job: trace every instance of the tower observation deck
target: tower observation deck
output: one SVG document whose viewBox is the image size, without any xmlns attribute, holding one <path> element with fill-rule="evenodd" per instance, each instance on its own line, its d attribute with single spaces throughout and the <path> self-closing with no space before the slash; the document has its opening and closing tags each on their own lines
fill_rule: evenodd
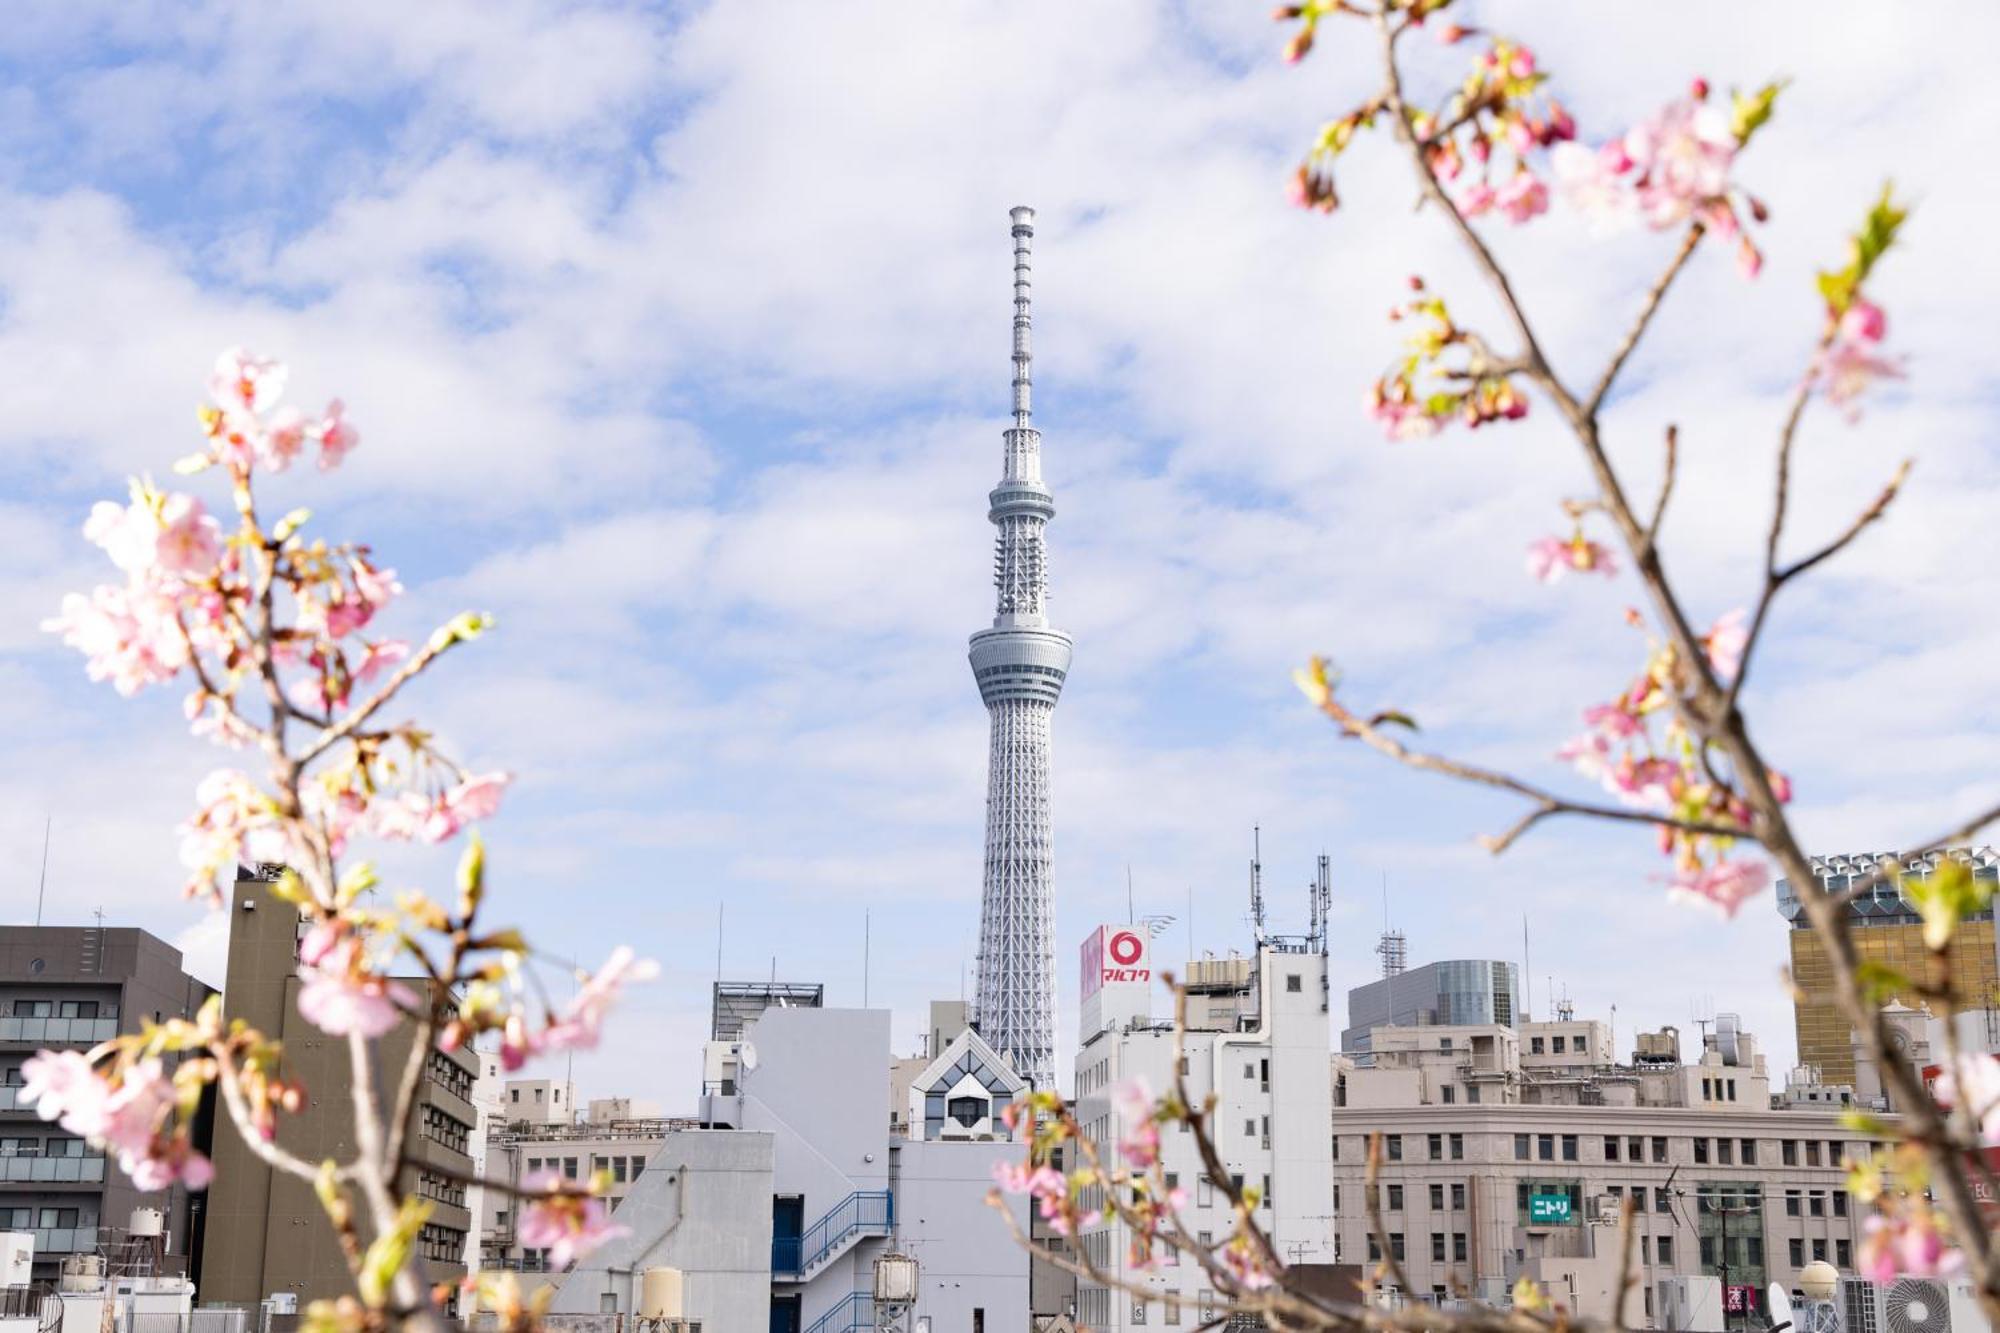
<svg viewBox="0 0 2000 1333">
<path fill-rule="evenodd" d="M 1019 206 L 1011 211 L 1014 246 L 1013 424 L 1004 431 L 1003 477 L 989 495 L 989 518 L 997 530 L 995 556 L 996 609 L 992 625 L 971 635 L 969 661 L 991 719 L 984 866 L 975 1014 L 982 1036 L 1038 1088 L 1054 1087 L 1056 1018 L 1053 863 L 1050 794 L 1050 720 L 1071 663 L 1072 640 L 1046 620 L 1048 587 L 1044 529 L 1055 512 L 1052 493 L 1041 477 L 1040 433 L 1031 424 L 1030 254 L 1035 211 Z"/>
</svg>

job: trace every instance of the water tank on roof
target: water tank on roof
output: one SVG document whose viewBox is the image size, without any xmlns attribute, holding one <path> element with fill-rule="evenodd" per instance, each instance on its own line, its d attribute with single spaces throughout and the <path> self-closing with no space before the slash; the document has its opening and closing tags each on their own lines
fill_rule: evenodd
<svg viewBox="0 0 2000 1333">
<path fill-rule="evenodd" d="M 642 1320 L 654 1321 L 679 1320 L 683 1312 L 683 1290 L 684 1278 L 681 1270 L 670 1267 L 653 1267 L 643 1271 L 638 1317 Z"/>
<path fill-rule="evenodd" d="M 131 1237 L 154 1237 L 162 1234 L 164 1220 L 162 1212 L 158 1209 L 147 1207 L 139 1207 L 134 1209 L 130 1215 L 128 1233 Z"/>
</svg>

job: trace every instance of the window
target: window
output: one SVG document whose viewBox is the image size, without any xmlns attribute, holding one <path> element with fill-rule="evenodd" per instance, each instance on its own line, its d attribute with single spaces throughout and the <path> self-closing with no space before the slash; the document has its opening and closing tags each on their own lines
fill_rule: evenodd
<svg viewBox="0 0 2000 1333">
<path fill-rule="evenodd" d="M 1798 1154 L 1797 1149 L 1797 1142 L 1792 1140 L 1783 1140 L 1781 1144 L 1781 1159 L 1783 1164 L 1787 1166 L 1793 1166 L 1797 1165 Z"/>
<path fill-rule="evenodd" d="M 1833 1190 L 1831 1196 L 1833 1216 L 1844 1217 L 1848 1216 L 1848 1196 L 1846 1190 Z"/>
<path fill-rule="evenodd" d="M 1743 1165 L 1755 1165 L 1757 1161 L 1756 1140 L 1746 1138 L 1740 1141 L 1740 1159 Z"/>
<path fill-rule="evenodd" d="M 520 1097 L 519 1088 L 510 1089 L 510 1096 L 511 1102 L 518 1104 Z"/>
<path fill-rule="evenodd" d="M 93 1019 L 98 1016 L 98 1003 L 94 1001 L 67 1000 L 60 1002 L 58 1016 L 68 1018 L 80 1018 Z"/>
<path fill-rule="evenodd" d="M 1467 1087 L 1467 1099 L 1468 1103 L 1477 1104 L 1481 1102 L 1481 1087 L 1477 1084 L 1469 1084 Z"/>
<path fill-rule="evenodd" d="M 1445 1206 L 1444 1184 L 1440 1183 L 1432 1183 L 1429 1188 L 1430 1200 L 1430 1205 L 1433 1211 L 1443 1211 Z"/>
<path fill-rule="evenodd" d="M 1331 1148 L 1331 1160 L 1336 1161 L 1340 1161 L 1340 1137 L 1336 1135 L 1332 1137 Z M 1185 1121 L 1182 1126 L 1185 1127 Z"/>
<path fill-rule="evenodd" d="M 1636 1163 L 1643 1160 L 1643 1140 L 1636 1136 L 1628 1138 L 1627 1145 L 1627 1157 L 1629 1161 Z"/>
<path fill-rule="evenodd" d="M 1655 1250 L 1658 1262 L 1663 1266 L 1670 1266 L 1673 1261 L 1673 1236 L 1664 1234 L 1656 1237 Z"/>
<path fill-rule="evenodd" d="M 1715 1237 L 1703 1234 L 1699 1239 L 1700 1264 L 1704 1270 L 1715 1266 Z"/>
<path fill-rule="evenodd" d="M 1752 1234 L 1745 1237 L 1746 1266 L 1755 1267 L 1762 1267 L 1764 1262 L 1763 1245 L 1763 1240 L 1761 1236 Z"/>
<path fill-rule="evenodd" d="M 1579 1139 L 1576 1134 L 1562 1135 L 1562 1160 L 1567 1161 L 1579 1161 Z"/>
<path fill-rule="evenodd" d="M 1385 1155 L 1387 1160 L 1396 1161 L 1402 1161 L 1402 1139 L 1400 1134 L 1393 1134 L 1385 1137 Z"/>
<path fill-rule="evenodd" d="M 1443 1154 L 1443 1135 L 1438 1133 L 1427 1134 L 1427 1147 L 1429 1160 L 1434 1161 L 1442 1160 Z"/>
<path fill-rule="evenodd" d="M 1454 1085 L 1447 1084 L 1442 1087 L 1442 1099 L 1443 1103 L 1448 1105 L 1455 1103 L 1455 1092 L 1456 1090 Z"/>
<path fill-rule="evenodd" d="M 52 1015 L 52 1003 L 46 1000 L 16 999 L 13 1003 L 13 1015 L 17 1017 L 48 1017 Z"/>
<path fill-rule="evenodd" d="M 1587 1053 L 1587 1047 L 1586 1036 L 1582 1034 L 1576 1034 L 1573 1039 L 1573 1051 L 1578 1054 L 1583 1054 Z"/>
<path fill-rule="evenodd" d="M 1169 1326 L 1178 1326 L 1182 1323 L 1181 1314 L 1181 1307 L 1178 1297 L 1173 1295 L 1167 1295 L 1163 1303 L 1164 1314 L 1163 1323 Z"/>
<path fill-rule="evenodd" d="M 1431 1233 L 1430 1237 L 1431 1247 L 1431 1257 L 1434 1262 L 1443 1263 L 1446 1259 L 1446 1238 L 1445 1233 Z"/>
<path fill-rule="evenodd" d="M 1851 1245 L 1849 1240 L 1845 1238 L 1836 1238 L 1835 1243 L 1835 1265 L 1844 1270 L 1851 1269 L 1852 1265 Z"/>
<path fill-rule="evenodd" d="M 1806 1141 L 1805 1146 L 1806 1166 L 1821 1166 L 1821 1158 L 1820 1145 L 1818 1141 Z"/>
<path fill-rule="evenodd" d="M 974 1096 L 952 1097 L 947 1102 L 947 1113 L 949 1118 L 964 1128 L 970 1128 L 987 1117 L 988 1105 L 986 1099 Z"/>
<path fill-rule="evenodd" d="M 1709 1141 L 1705 1138 L 1696 1138 L 1692 1140 L 1693 1146 L 1693 1161 L 1697 1164 L 1707 1164 L 1709 1160 Z"/>
<path fill-rule="evenodd" d="M 1641 1234 L 1638 1238 L 1638 1251 L 1641 1265 L 1651 1264 L 1648 1236 Z"/>
<path fill-rule="evenodd" d="M 1785 1210 L 1786 1215 L 1795 1217 L 1801 1215 L 1801 1191 L 1792 1188 L 1786 1191 Z"/>
<path fill-rule="evenodd" d="M 1268 1209 L 1273 1206 L 1274 1193 L 1271 1176 L 1267 1174 L 1262 1177 L 1262 1187 L 1259 1206 Z"/>
<path fill-rule="evenodd" d="M 578 1159 L 573 1157 L 564 1158 L 563 1172 L 566 1178 L 574 1180 L 578 1178 Z"/>
<path fill-rule="evenodd" d="M 1387 1208 L 1391 1211 L 1401 1211 L 1404 1206 L 1404 1186 L 1397 1184 L 1392 1184 L 1387 1187 Z"/>
<path fill-rule="evenodd" d="M 1653 1162 L 1664 1164 L 1669 1160 L 1668 1139 L 1662 1136 L 1656 1136 L 1651 1139 L 1651 1156 Z"/>
<path fill-rule="evenodd" d="M 613 1173 L 613 1179 L 615 1183 L 625 1183 L 627 1179 L 627 1162 L 623 1156 L 610 1159 Z"/>
<path fill-rule="evenodd" d="M 1671 1203 L 1669 1191 L 1665 1186 L 1654 1188 L 1654 1209 L 1656 1213 L 1668 1215 L 1671 1211 Z"/>
<path fill-rule="evenodd" d="M 1727 1138 L 1718 1138 L 1715 1144 L 1717 1163 L 1723 1165 L 1734 1165 L 1733 1141 Z"/>
<path fill-rule="evenodd" d="M 1516 1133 L 1514 1137 L 1514 1155 L 1516 1160 L 1527 1161 L 1530 1157 L 1530 1136 L 1525 1133 Z"/>
<path fill-rule="evenodd" d="M 1702 1080 L 1702 1099 L 1705 1101 L 1713 1100 L 1713 1081 L 1705 1076 Z"/>
<path fill-rule="evenodd" d="M 645 1159 L 641 1157 L 632 1157 L 631 1162 L 631 1178 L 636 1182 L 645 1168 Z"/>
<path fill-rule="evenodd" d="M 1197 1206 L 1204 1207 L 1210 1206 L 1213 1201 L 1212 1180 L 1206 1176 L 1204 1176 L 1197 1181 Z"/>
<path fill-rule="evenodd" d="M 1439 1050 L 1443 1053 L 1450 1053 L 1453 1049 L 1453 1039 L 1447 1035 L 1440 1038 Z"/>
<path fill-rule="evenodd" d="M 1531 1037 L 1530 1054 L 1540 1054 L 1544 1053 L 1544 1039 L 1540 1036 Z"/>
<path fill-rule="evenodd" d="M 1827 1166 L 1842 1166 L 1843 1146 L 1840 1141 L 1828 1141 L 1826 1146 L 1827 1154 Z"/>
<path fill-rule="evenodd" d="M 1256 1065 L 1252 1062 L 1246 1062 L 1244 1066 L 1244 1078 L 1251 1079 L 1256 1077 Z"/>
<path fill-rule="evenodd" d="M 1542 1134 L 1537 1137 L 1537 1155 L 1539 1160 L 1548 1161 L 1554 1160 L 1554 1136 L 1550 1134 Z"/>
<path fill-rule="evenodd" d="M 1369 1261 L 1378 1262 L 1382 1259 L 1378 1236 L 1371 1230 L 1367 1236 L 1367 1246 Z"/>
<path fill-rule="evenodd" d="M 1455 1262 L 1466 1262 L 1468 1255 L 1468 1238 L 1466 1232 L 1453 1233 L 1453 1258 Z"/>
<path fill-rule="evenodd" d="M 1811 1241 L 1811 1253 L 1814 1261 L 1825 1261 L 1827 1247 L 1826 1240 L 1822 1238 L 1816 1238 Z"/>
<path fill-rule="evenodd" d="M 1608 1162 L 1615 1162 L 1620 1160 L 1620 1152 L 1621 1142 L 1619 1136 L 1606 1136 L 1603 1141 L 1603 1150 L 1604 1160 Z"/>
<path fill-rule="evenodd" d="M 1466 1186 L 1462 1183 L 1453 1183 L 1451 1187 L 1451 1208 L 1462 1212 L 1466 1206 Z"/>
<path fill-rule="evenodd" d="M 1451 1160 L 1464 1160 L 1464 1138 L 1462 1133 L 1454 1133 L 1449 1135 L 1449 1153 Z"/>
<path fill-rule="evenodd" d="M 1244 1123 L 1244 1133 L 1246 1137 L 1256 1137 L 1257 1133 L 1257 1127 L 1255 1119 L 1246 1119 Z"/>
<path fill-rule="evenodd" d="M 1391 1256 L 1399 1262 L 1406 1258 L 1404 1232 L 1391 1232 L 1390 1237 Z"/>
<path fill-rule="evenodd" d="M 1232 1173 L 1230 1178 L 1234 1196 L 1240 1198 L 1244 1187 L 1244 1176 L 1239 1173 Z"/>
<path fill-rule="evenodd" d="M 1300 974 L 1286 974 L 1286 992 L 1291 993 L 1298 993 L 1302 991 L 1302 978 Z"/>
<path fill-rule="evenodd" d="M 1824 1192 L 1819 1190 L 1812 1190 L 1807 1197 L 1808 1215 L 1816 1217 L 1825 1215 L 1825 1201 Z"/>
<path fill-rule="evenodd" d="M 1131 1306 L 1131 1315 L 1130 1324 L 1135 1325 L 1144 1325 L 1146 1321 L 1146 1304 L 1143 1300 L 1134 1299 Z"/>
<path fill-rule="evenodd" d="M 1553 1037 L 1551 1047 L 1553 1053 L 1560 1054 L 1565 1052 L 1565 1037 L 1558 1035 Z"/>
</svg>

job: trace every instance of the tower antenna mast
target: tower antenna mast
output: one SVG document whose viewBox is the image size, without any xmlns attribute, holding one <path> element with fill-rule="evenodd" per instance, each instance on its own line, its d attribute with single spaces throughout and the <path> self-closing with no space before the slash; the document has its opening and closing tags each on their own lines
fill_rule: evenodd
<svg viewBox="0 0 2000 1333">
<path fill-rule="evenodd" d="M 1055 513 L 1053 494 L 1041 478 L 1041 437 L 1031 420 L 1031 249 L 1035 212 L 1019 206 L 1010 213 L 1013 243 L 1012 422 L 1004 431 L 1003 475 L 989 495 L 989 519 L 997 529 L 994 560 L 995 610 L 991 626 L 970 636 L 969 661 L 990 719 L 989 763 L 975 1014 L 982 1036 L 1036 1088 L 1055 1087 L 1056 1009 L 1052 827 L 1050 808 L 1050 722 L 1072 659 L 1072 638 L 1051 626 L 1046 613 L 1048 582 L 1044 529 Z"/>
<path fill-rule="evenodd" d="M 1253 825 L 1253 857 L 1250 868 L 1250 895 L 1255 944 L 1260 951 L 1265 941 L 1265 915 L 1261 879 L 1261 828 Z"/>
</svg>

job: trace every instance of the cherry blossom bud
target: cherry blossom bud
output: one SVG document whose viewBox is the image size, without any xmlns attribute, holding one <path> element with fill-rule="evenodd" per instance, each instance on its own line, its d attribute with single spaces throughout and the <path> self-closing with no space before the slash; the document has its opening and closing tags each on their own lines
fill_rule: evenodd
<svg viewBox="0 0 2000 1333">
<path fill-rule="evenodd" d="M 1710 86 L 1706 78 L 1696 77 L 1690 87 L 1690 96 L 1696 101 L 1705 101 L 1710 94 Z"/>
</svg>

